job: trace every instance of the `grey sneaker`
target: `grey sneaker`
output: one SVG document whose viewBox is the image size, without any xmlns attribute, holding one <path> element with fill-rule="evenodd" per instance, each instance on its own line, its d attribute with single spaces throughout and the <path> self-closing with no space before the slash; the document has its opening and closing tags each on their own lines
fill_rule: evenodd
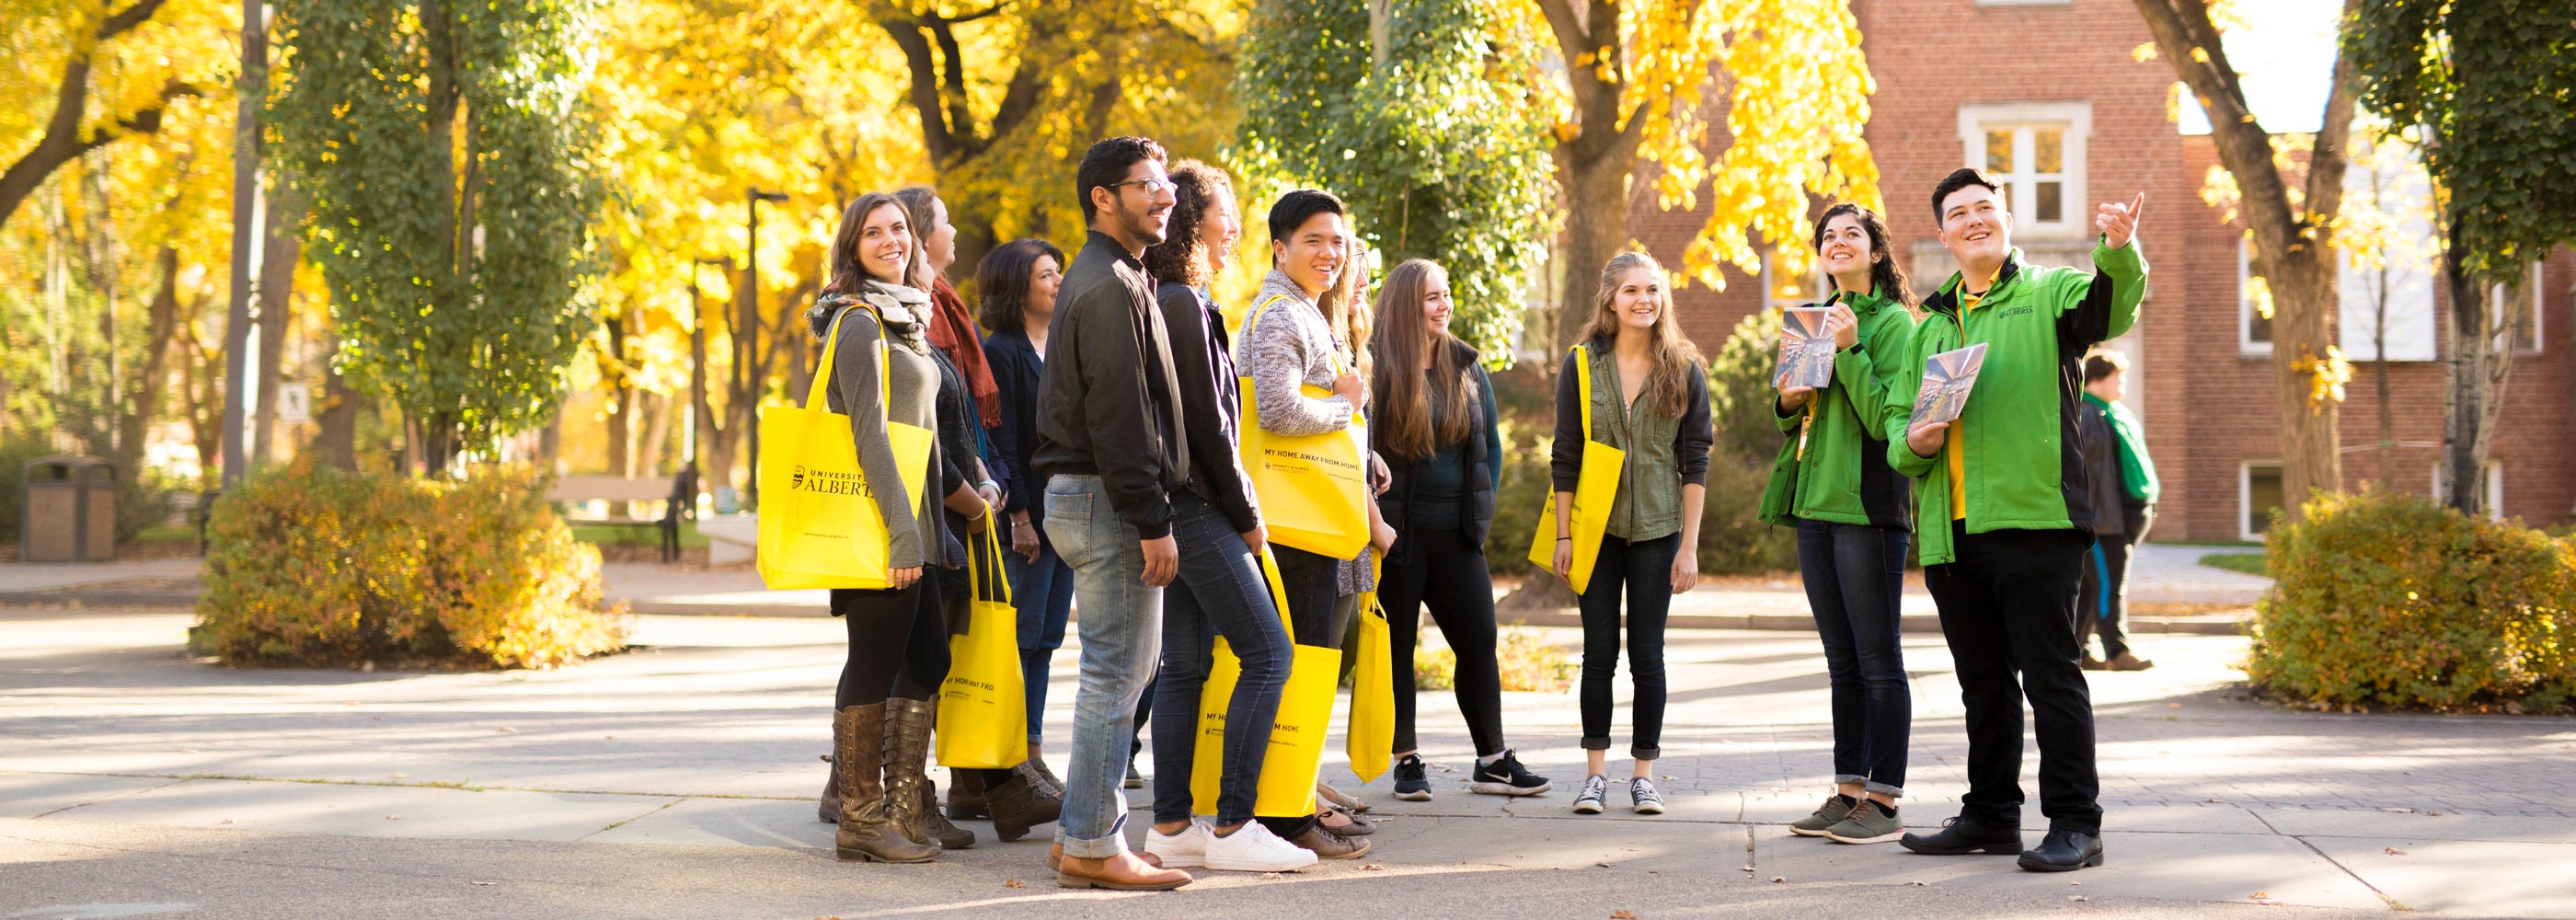
<svg viewBox="0 0 2576 920">
<path fill-rule="evenodd" d="M 1666 808 L 1661 796 L 1651 781 L 1643 777 L 1635 777 L 1630 782 L 1630 790 L 1634 813 L 1652 815 L 1665 813 Z"/>
<path fill-rule="evenodd" d="M 1608 781 L 1604 775 L 1594 774 L 1586 777 L 1579 793 L 1572 806 L 1574 812 L 1580 814 L 1598 814 L 1603 813 Z"/>
<path fill-rule="evenodd" d="M 1852 815 L 1859 802 L 1850 796 L 1838 793 L 1828 799 L 1809 816 L 1790 823 L 1789 828 L 1794 835 L 1812 837 L 1823 836 L 1827 829 L 1841 823 Z"/>
<path fill-rule="evenodd" d="M 1868 844 L 1894 841 L 1905 835 L 1905 829 L 1897 809 L 1871 801 L 1866 801 L 1850 811 L 1849 817 L 1824 831 L 1823 836 L 1830 841 L 1848 844 Z"/>
</svg>

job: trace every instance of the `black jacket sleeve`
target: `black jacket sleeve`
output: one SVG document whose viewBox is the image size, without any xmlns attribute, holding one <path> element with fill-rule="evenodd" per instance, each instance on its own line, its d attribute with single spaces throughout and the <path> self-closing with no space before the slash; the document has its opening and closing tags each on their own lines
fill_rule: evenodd
<svg viewBox="0 0 2576 920">
<path fill-rule="evenodd" d="M 1570 350 L 1563 360 L 1557 378 L 1553 440 L 1550 453 L 1550 473 L 1554 492 L 1575 492 L 1580 476 L 1583 446 L 1589 435 L 1582 427 L 1581 391 L 1577 377 L 1579 364 Z"/>
<path fill-rule="evenodd" d="M 1192 420 L 1186 432 L 1191 462 L 1212 503 L 1224 514 L 1237 533 L 1250 533 L 1260 520 L 1245 478 L 1236 460 L 1237 450 L 1219 421 L 1234 408 L 1217 405 L 1220 397 L 1216 369 L 1210 364 L 1206 314 L 1196 294 L 1181 284 L 1158 285 L 1157 302 L 1163 317 L 1181 390 L 1182 418 Z"/>
<path fill-rule="evenodd" d="M 1124 522 L 1136 528 L 1141 539 L 1156 539 L 1169 535 L 1172 514 L 1165 488 L 1166 474 L 1149 385 L 1145 384 L 1147 329 L 1129 288 L 1105 271 L 1093 283 L 1074 293 L 1071 303 L 1058 306 L 1074 312 L 1063 328 L 1074 335 L 1072 342 L 1050 343 L 1060 350 L 1057 359 L 1074 358 L 1091 459 L 1098 468 L 1111 503 Z"/>
<path fill-rule="evenodd" d="M 1683 484 L 1705 484 L 1714 438 L 1710 396 L 1705 375 L 1694 366 L 1688 377 L 1690 393 L 1687 406 L 1675 435 L 1675 461 Z"/>
</svg>

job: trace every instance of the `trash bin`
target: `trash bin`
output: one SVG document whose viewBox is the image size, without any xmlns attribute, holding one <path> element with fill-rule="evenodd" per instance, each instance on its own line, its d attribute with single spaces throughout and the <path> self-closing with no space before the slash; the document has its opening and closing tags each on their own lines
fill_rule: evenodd
<svg viewBox="0 0 2576 920">
<path fill-rule="evenodd" d="M 100 562 L 113 560 L 115 551 L 116 469 L 108 460 L 88 457 L 50 456 L 31 460 L 24 468 L 25 491 L 21 532 L 21 559 L 30 562 Z"/>
</svg>

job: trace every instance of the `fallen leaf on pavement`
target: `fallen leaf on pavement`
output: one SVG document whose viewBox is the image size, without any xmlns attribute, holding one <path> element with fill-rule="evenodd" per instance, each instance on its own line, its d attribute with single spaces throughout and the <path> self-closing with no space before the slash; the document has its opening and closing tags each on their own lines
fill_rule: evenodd
<svg viewBox="0 0 2576 920">
<path fill-rule="evenodd" d="M 2395 847 L 2384 847 L 2384 851 L 2390 855 L 2407 855 L 2407 851 L 2394 848 Z"/>
<path fill-rule="evenodd" d="M 1281 873 L 1274 872 L 1262 873 L 1261 879 L 1266 880 L 1278 880 L 1283 877 Z"/>
<path fill-rule="evenodd" d="M 1006 879 L 1004 883 L 1005 887 L 1014 889 L 1025 888 L 1025 883 L 1016 879 Z"/>
<path fill-rule="evenodd" d="M 1916 887 L 1928 887 L 1928 883 L 1920 880 L 1910 880 L 1903 884 Z"/>
<path fill-rule="evenodd" d="M 1384 871 L 1384 867 L 1380 864 L 1365 864 L 1360 868 L 1364 871 Z"/>
<path fill-rule="evenodd" d="M 1769 880 L 1773 883 L 1785 883 L 1786 879 L 1784 876 L 1775 876 Z"/>
<path fill-rule="evenodd" d="M 2263 891 L 2259 891 L 2252 894 L 2250 897 L 2258 900 L 2268 898 L 2268 893 Z"/>
<path fill-rule="evenodd" d="M 1611 920 L 1636 920 L 1637 915 L 1631 911 L 1622 909 L 1613 912 L 1610 915 Z"/>
<path fill-rule="evenodd" d="M 490 881 L 474 881 L 471 885 L 478 886 L 494 886 L 498 883 Z"/>
<path fill-rule="evenodd" d="M 385 819 L 391 821 L 397 821 L 403 818 L 399 815 L 387 815 Z"/>
<path fill-rule="evenodd" d="M 1756 866 L 1749 864 L 1742 867 L 1742 871 L 1748 872 L 1752 872 L 1756 871 Z"/>
</svg>

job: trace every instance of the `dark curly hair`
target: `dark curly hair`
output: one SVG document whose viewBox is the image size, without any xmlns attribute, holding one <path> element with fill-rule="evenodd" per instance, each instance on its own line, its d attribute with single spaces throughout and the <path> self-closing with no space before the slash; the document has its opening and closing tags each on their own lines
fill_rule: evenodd
<svg viewBox="0 0 2576 920">
<path fill-rule="evenodd" d="M 1853 203 L 1845 202 L 1832 205 L 1816 223 L 1811 241 L 1811 248 L 1821 252 L 1829 224 L 1837 216 L 1850 215 L 1859 223 L 1869 239 L 1872 252 L 1872 280 L 1879 296 L 1899 302 L 1910 310 L 1919 306 L 1919 301 L 1910 288 L 1910 280 L 1903 266 L 1891 251 L 1890 234 L 1884 219 L 1874 211 Z M 1828 276 L 1828 283 L 1839 289 L 1839 284 Z"/>
<path fill-rule="evenodd" d="M 1207 287 L 1215 274 L 1204 245 L 1203 225 L 1217 194 L 1232 195 L 1231 179 L 1219 168 L 1194 159 L 1184 159 L 1172 165 L 1168 177 L 1175 186 L 1176 200 L 1163 242 L 1148 247 L 1142 258 L 1147 270 L 1160 283 L 1178 283 L 1195 289 Z"/>
<path fill-rule="evenodd" d="M 1023 329 L 1027 292 L 1034 275 L 1036 261 L 1041 257 L 1053 258 L 1060 271 L 1066 264 L 1064 253 L 1055 245 L 1042 239 L 1024 238 L 1008 242 L 990 252 L 978 263 L 976 283 L 979 300 L 979 321 L 991 333 Z"/>
</svg>

